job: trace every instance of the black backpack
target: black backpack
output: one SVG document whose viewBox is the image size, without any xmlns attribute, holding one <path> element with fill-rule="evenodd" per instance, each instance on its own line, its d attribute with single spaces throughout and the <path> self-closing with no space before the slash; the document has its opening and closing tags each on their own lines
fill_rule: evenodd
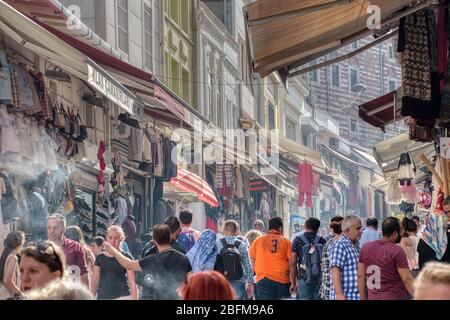
<svg viewBox="0 0 450 320">
<path fill-rule="evenodd" d="M 223 247 L 218 256 L 216 261 L 215 270 L 223 274 L 229 280 L 239 280 L 243 275 L 243 270 L 242 265 L 240 259 L 241 255 L 238 249 L 241 242 L 240 240 L 236 240 L 235 244 L 228 244 L 224 238 L 220 240 L 223 245 Z"/>
</svg>

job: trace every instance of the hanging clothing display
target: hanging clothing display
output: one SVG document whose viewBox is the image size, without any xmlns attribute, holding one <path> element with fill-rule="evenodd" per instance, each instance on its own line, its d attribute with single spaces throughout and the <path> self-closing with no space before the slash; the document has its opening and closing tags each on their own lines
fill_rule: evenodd
<svg viewBox="0 0 450 320">
<path fill-rule="evenodd" d="M 235 167 L 236 185 L 236 197 L 240 199 L 242 199 L 244 196 L 243 184 L 243 180 L 241 172 L 241 168 L 238 166 Z"/>
<path fill-rule="evenodd" d="M 399 204 L 401 201 L 401 192 L 397 181 L 393 178 L 391 178 L 388 183 L 386 194 L 386 202 L 389 204 Z"/>
<path fill-rule="evenodd" d="M 358 208 L 360 200 L 359 197 L 359 178 L 357 173 L 350 175 L 350 179 L 349 197 L 348 202 L 349 206 L 353 207 L 354 208 Z"/>
<path fill-rule="evenodd" d="M 130 142 L 128 153 L 128 160 L 136 162 L 142 162 L 143 158 L 143 146 L 144 132 L 139 128 L 131 127 L 131 131 Z"/>
<path fill-rule="evenodd" d="M 398 51 L 402 53 L 402 86 L 403 92 L 401 112 L 403 116 L 411 116 L 415 118 L 436 119 L 439 115 L 440 87 L 440 82 L 437 64 L 437 29 L 435 16 L 432 9 L 427 8 L 409 15 L 400 20 L 399 28 Z"/>
<path fill-rule="evenodd" d="M 11 104 L 12 100 L 11 85 L 11 67 L 8 63 L 6 55 L 4 51 L 0 49 L 0 104 Z"/>
<path fill-rule="evenodd" d="M 413 160 L 411 158 L 410 154 L 407 152 L 401 154 L 398 166 L 398 179 L 402 185 L 406 181 L 410 181 L 415 178 L 415 175 L 416 167 Z"/>
<path fill-rule="evenodd" d="M 441 259 L 446 251 L 448 244 L 446 216 L 445 218 L 443 214 L 432 213 L 427 217 L 426 222 L 426 226 L 424 231 L 427 235 L 424 241 L 435 251 L 437 259 Z"/>
<path fill-rule="evenodd" d="M 415 203 L 418 201 L 417 196 L 417 192 L 415 184 L 413 182 L 409 185 L 406 185 L 400 186 L 400 190 L 401 194 L 403 200 L 409 203 Z"/>
<path fill-rule="evenodd" d="M 298 199 L 298 206 L 303 208 L 304 204 L 308 209 L 313 207 L 312 195 L 313 183 L 314 183 L 313 178 L 313 173 L 312 164 L 305 162 L 298 165 L 298 169 L 297 180 L 299 196 Z"/>
</svg>

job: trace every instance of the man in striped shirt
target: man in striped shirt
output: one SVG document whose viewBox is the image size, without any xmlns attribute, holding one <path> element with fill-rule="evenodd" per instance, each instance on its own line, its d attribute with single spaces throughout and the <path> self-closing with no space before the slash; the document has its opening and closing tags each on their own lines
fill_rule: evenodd
<svg viewBox="0 0 450 320">
<path fill-rule="evenodd" d="M 362 223 L 360 217 L 353 215 L 347 215 L 342 224 L 343 235 L 332 244 L 329 250 L 330 265 L 331 271 L 331 287 L 330 300 L 359 300 L 360 298 L 358 287 L 358 271 L 359 249 L 359 241 L 362 231 Z"/>
</svg>

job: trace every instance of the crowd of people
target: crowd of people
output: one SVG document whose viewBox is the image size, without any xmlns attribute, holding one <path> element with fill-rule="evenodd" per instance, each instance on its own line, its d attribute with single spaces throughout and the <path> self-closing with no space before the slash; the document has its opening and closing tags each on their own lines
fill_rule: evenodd
<svg viewBox="0 0 450 320">
<path fill-rule="evenodd" d="M 227 220 L 219 234 L 207 229 L 200 232 L 192 228 L 193 212 L 184 208 L 177 217 L 168 217 L 163 224 L 155 225 L 152 230 L 152 239 L 137 251 L 134 241 L 127 244 L 126 234 L 121 226 L 113 225 L 108 228 L 106 238 L 94 237 L 90 243 L 85 243 L 82 230 L 75 226 L 67 226 L 64 215 L 54 214 L 47 217 L 47 240 L 25 246 L 25 234 L 18 230 L 8 234 L 0 260 L 0 299 L 12 299 L 49 300 L 56 299 L 79 300 L 89 299 L 112 300 L 215 300 L 276 300 L 285 299 L 308 300 L 367 300 L 450 299 L 450 249 L 439 262 L 425 240 L 426 234 L 418 235 L 421 231 L 420 220 L 406 218 L 402 221 L 394 217 L 385 218 L 379 229 L 377 218 L 367 218 L 365 230 L 360 217 L 353 215 L 333 217 L 329 226 L 330 233 L 324 237 L 319 231 L 322 222 L 315 218 L 307 218 L 303 230 L 294 234 L 291 240 L 284 236 L 283 220 L 277 216 L 269 220 L 267 231 L 262 220 L 254 222 L 254 229 L 242 236 L 238 221 Z M 444 201 L 445 212 L 450 211 L 450 198 Z"/>
</svg>

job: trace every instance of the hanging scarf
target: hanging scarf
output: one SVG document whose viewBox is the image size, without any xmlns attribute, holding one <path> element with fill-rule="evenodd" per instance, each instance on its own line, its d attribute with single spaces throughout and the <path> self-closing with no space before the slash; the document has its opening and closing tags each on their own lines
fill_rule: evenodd
<svg viewBox="0 0 450 320">
<path fill-rule="evenodd" d="M 186 255 L 191 263 L 193 273 L 199 272 L 207 270 L 213 270 L 215 264 L 218 251 L 216 243 L 217 238 L 215 233 L 211 230 L 205 229 L 201 234 L 199 239 Z"/>
<path fill-rule="evenodd" d="M 442 212 L 440 213 L 433 213 L 428 216 L 426 223 L 426 227 L 424 231 L 424 235 L 425 237 L 424 241 L 435 251 L 437 259 L 441 259 L 443 256 L 447 248 L 447 225 L 445 216 Z"/>
</svg>

